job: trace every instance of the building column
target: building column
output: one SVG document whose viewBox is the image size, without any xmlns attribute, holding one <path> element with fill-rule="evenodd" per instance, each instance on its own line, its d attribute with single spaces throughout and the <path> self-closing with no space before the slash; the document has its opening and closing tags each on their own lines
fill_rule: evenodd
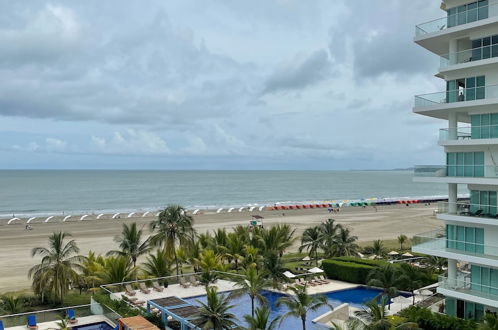
<svg viewBox="0 0 498 330">
<path fill-rule="evenodd" d="M 457 285 L 457 260 L 453 259 L 448 259 L 448 285 L 451 287 L 456 287 Z"/>
<path fill-rule="evenodd" d="M 457 131 L 458 125 L 457 116 L 456 112 L 452 112 L 450 109 L 450 112 L 448 114 L 448 139 L 451 140 L 457 140 Z"/>
<path fill-rule="evenodd" d="M 457 39 L 451 39 L 449 43 L 449 63 L 450 65 L 457 64 L 457 60 L 458 56 L 457 54 L 458 48 L 457 43 Z"/>
<path fill-rule="evenodd" d="M 449 183 L 448 186 L 448 213 L 451 214 L 456 214 L 457 212 L 458 191 L 458 187 L 456 183 Z"/>
</svg>

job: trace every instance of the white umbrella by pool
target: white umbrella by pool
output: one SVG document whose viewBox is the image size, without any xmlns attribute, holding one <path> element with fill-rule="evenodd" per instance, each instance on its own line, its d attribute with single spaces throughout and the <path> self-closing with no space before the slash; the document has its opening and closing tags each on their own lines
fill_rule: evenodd
<svg viewBox="0 0 498 330">
<path fill-rule="evenodd" d="M 317 267 L 315 267 L 313 268 L 308 270 L 309 273 L 322 273 L 323 271 L 323 270 Z"/>
<path fill-rule="evenodd" d="M 312 259 L 308 256 L 306 256 L 301 260 L 304 261 L 309 261 Z"/>
<path fill-rule="evenodd" d="M 411 253 L 407 252 L 401 255 L 404 257 L 414 257 Z"/>
<path fill-rule="evenodd" d="M 400 254 L 398 252 L 393 250 L 394 251 L 391 251 L 387 254 L 390 256 L 395 256 Z"/>
<path fill-rule="evenodd" d="M 283 274 L 284 275 L 288 278 L 295 278 L 296 276 L 296 275 L 289 271 L 285 271 Z"/>
</svg>

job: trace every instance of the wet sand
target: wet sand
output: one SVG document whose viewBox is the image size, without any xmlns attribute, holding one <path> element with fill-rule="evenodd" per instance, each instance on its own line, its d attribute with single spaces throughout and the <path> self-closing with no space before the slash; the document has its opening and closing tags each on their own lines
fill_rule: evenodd
<svg viewBox="0 0 498 330">
<path fill-rule="evenodd" d="M 430 231 L 443 225 L 432 215 L 436 205 L 425 206 L 415 204 L 408 207 L 404 205 L 386 206 L 377 206 L 377 213 L 373 207 L 362 208 L 358 207 L 343 208 L 339 213 L 330 214 L 326 209 L 288 210 L 284 211 L 262 211 L 226 213 L 205 212 L 194 216 L 196 231 L 203 232 L 223 227 L 229 229 L 237 225 L 248 225 L 251 215 L 256 214 L 263 216 L 264 226 L 279 223 L 287 223 L 296 229 L 296 236 L 300 236 L 305 228 L 319 223 L 329 218 L 334 218 L 337 222 L 349 227 L 354 235 L 358 236 L 360 241 L 369 241 L 377 239 L 393 239 L 402 233 L 411 238 L 414 234 Z M 71 221 L 63 222 L 58 218 L 56 222 L 40 223 L 41 219 L 31 223 L 33 230 L 25 230 L 25 221 L 6 226 L 4 221 L 0 227 L 0 293 L 29 288 L 30 282 L 27 276 L 28 269 L 39 262 L 39 258 L 32 258 L 30 254 L 32 247 L 46 246 L 48 237 L 52 232 L 61 230 L 71 233 L 81 250 L 81 254 L 86 255 L 91 250 L 101 254 L 117 247 L 112 238 L 121 232 L 122 223 L 135 222 L 149 234 L 148 224 L 154 217 L 139 217 L 112 219 L 108 215 L 99 219 L 78 221 L 79 217 L 72 217 Z"/>
</svg>

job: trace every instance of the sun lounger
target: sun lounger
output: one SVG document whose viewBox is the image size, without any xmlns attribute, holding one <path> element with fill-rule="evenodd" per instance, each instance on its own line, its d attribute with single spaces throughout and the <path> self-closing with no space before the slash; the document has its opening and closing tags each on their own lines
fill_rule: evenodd
<svg viewBox="0 0 498 330">
<path fill-rule="evenodd" d="M 141 282 L 139 285 L 140 289 L 141 292 L 145 294 L 149 294 L 150 293 L 150 289 L 147 288 L 145 284 L 146 283 Z"/>
<path fill-rule="evenodd" d="M 4 330 L 4 327 L 3 322 L 4 321 L 0 320 L 0 330 Z"/>
<path fill-rule="evenodd" d="M 69 323 L 74 324 L 75 324 L 79 321 L 76 318 L 75 313 L 73 309 L 68 309 L 67 312 L 67 316 Z"/>
<path fill-rule="evenodd" d="M 145 304 L 145 301 L 141 300 L 135 300 L 137 301 L 132 301 L 131 303 L 136 306 L 139 307 Z"/>
<path fill-rule="evenodd" d="M 30 329 L 36 329 L 38 328 L 36 320 L 36 316 L 34 315 L 28 315 L 27 320 L 27 327 Z"/>
<path fill-rule="evenodd" d="M 324 284 L 327 284 L 331 282 L 327 279 L 326 280 L 322 274 L 319 278 Z"/>
<path fill-rule="evenodd" d="M 182 276 L 179 281 L 181 286 L 184 288 L 186 288 L 190 287 L 191 283 L 190 282 L 186 282 L 184 278 Z"/>
<path fill-rule="evenodd" d="M 165 287 L 160 286 L 158 282 L 157 281 L 153 281 L 155 282 L 152 282 L 153 289 L 158 292 L 163 292 L 164 288 Z"/>
<path fill-rule="evenodd" d="M 136 293 L 129 284 L 126 284 L 125 287 L 125 294 L 129 296 L 133 296 L 137 294 Z"/>
</svg>

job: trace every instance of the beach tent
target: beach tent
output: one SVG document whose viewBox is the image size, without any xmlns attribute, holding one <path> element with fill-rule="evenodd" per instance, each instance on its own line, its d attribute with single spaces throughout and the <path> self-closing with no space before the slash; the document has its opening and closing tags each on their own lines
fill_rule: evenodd
<svg viewBox="0 0 498 330">
<path fill-rule="evenodd" d="M 285 271 L 283 274 L 284 275 L 288 278 L 295 278 L 296 276 L 296 275 L 289 271 Z"/>
<path fill-rule="evenodd" d="M 394 251 L 391 251 L 387 254 L 390 256 L 395 256 L 400 254 L 398 252 L 393 250 Z"/>
<path fill-rule="evenodd" d="M 304 261 L 309 261 L 312 259 L 308 256 L 306 256 L 301 260 Z"/>
<path fill-rule="evenodd" d="M 404 257 L 414 257 L 411 253 L 407 252 L 401 255 Z"/>
<path fill-rule="evenodd" d="M 322 273 L 323 271 L 323 270 L 317 267 L 315 267 L 313 268 L 308 270 L 309 273 Z"/>
</svg>

